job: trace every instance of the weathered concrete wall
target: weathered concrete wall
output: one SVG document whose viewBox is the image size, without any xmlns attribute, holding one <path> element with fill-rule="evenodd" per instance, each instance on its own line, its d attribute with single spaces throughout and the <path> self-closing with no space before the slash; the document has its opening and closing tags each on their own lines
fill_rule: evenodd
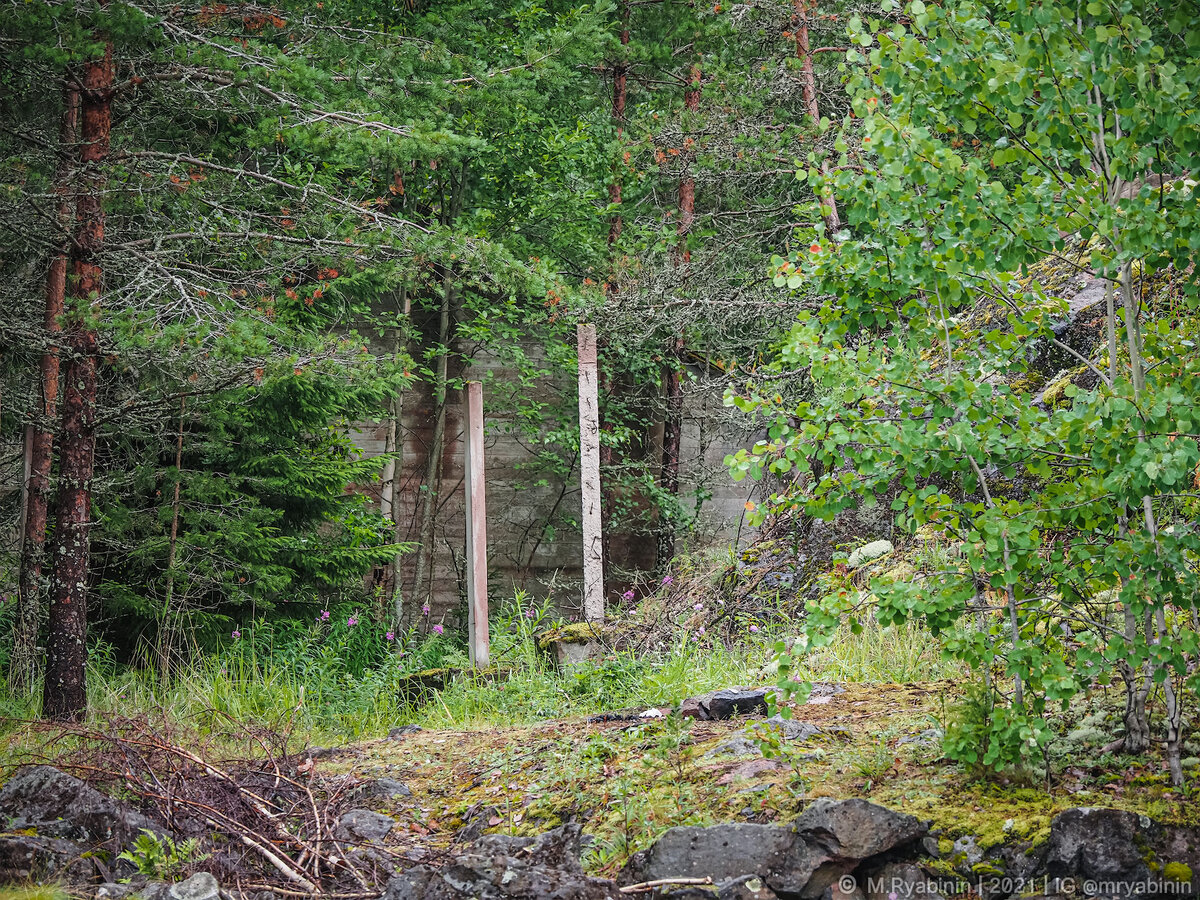
<svg viewBox="0 0 1200 900">
<path fill-rule="evenodd" d="M 581 536 L 578 522 L 581 499 L 575 449 L 543 445 L 524 436 L 515 416 L 505 413 L 505 394 L 515 390 L 520 376 L 494 357 L 475 348 L 458 347 L 460 353 L 474 352 L 469 367 L 453 366 L 450 374 L 484 382 L 488 519 L 489 591 L 495 603 L 511 597 L 518 587 L 537 597 L 550 596 L 565 615 L 577 614 L 581 597 Z M 734 484 L 723 467 L 723 456 L 742 445 L 745 437 L 722 430 L 716 421 L 723 412 L 719 394 L 702 395 L 693 390 L 686 394 L 681 461 L 681 496 L 691 506 L 699 483 L 713 494 L 703 502 L 693 543 L 727 542 L 738 537 L 751 483 Z M 465 596 L 464 417 L 461 392 L 450 390 L 434 538 L 431 603 L 434 617 L 455 617 Z M 402 487 L 396 506 L 403 541 L 418 542 L 422 484 L 437 410 L 430 386 L 422 383 L 404 397 Z M 655 543 L 653 535 L 624 533 L 611 528 L 608 550 L 617 566 L 639 571 L 654 566 Z M 531 387 L 545 403 L 570 404 L 569 416 L 574 416 L 574 380 L 570 372 L 558 379 Z M 384 453 L 388 425 L 383 424 L 358 430 L 354 441 L 367 457 Z M 415 550 L 404 557 L 403 585 L 406 608 L 412 613 L 415 598 L 426 595 L 414 588 Z M 563 479 L 539 463 L 538 451 L 554 453 L 568 472 Z M 661 457 L 661 427 L 649 436 L 645 450 L 652 460 Z M 379 484 L 362 486 L 378 501 Z M 619 593 L 625 582 L 609 584 L 610 593 Z M 537 347 L 523 348 L 536 359 Z"/>
</svg>

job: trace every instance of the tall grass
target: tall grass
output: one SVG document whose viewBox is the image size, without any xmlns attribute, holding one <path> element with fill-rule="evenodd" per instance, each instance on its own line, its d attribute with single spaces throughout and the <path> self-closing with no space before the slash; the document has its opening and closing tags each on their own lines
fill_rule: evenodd
<svg viewBox="0 0 1200 900">
<path fill-rule="evenodd" d="M 374 737 L 402 724 L 458 729 L 526 724 L 547 719 L 676 704 L 683 698 L 727 686 L 770 683 L 774 677 L 765 668 L 784 633 L 777 627 L 747 632 L 732 647 L 685 630 L 664 634 L 664 646 L 643 654 L 620 652 L 560 672 L 537 647 L 537 635 L 555 624 L 553 613 L 519 593 L 493 618 L 492 655 L 499 671 L 475 674 L 467 668 L 465 651 L 454 638 L 427 627 L 387 640 L 382 629 L 343 621 L 317 622 L 310 630 L 259 625 L 214 654 L 198 654 L 187 671 L 163 681 L 154 667 L 132 668 L 115 665 L 103 651 L 95 654 L 89 670 L 90 716 L 98 723 L 116 716 L 158 717 L 209 733 L 220 733 L 228 721 L 260 723 L 318 745 Z M 798 675 L 811 681 L 904 682 L 958 677 L 961 667 L 943 662 L 935 639 L 916 624 L 884 629 L 868 618 L 859 634 L 844 628 L 829 645 L 796 660 Z M 458 668 L 446 686 L 419 706 L 406 701 L 405 680 L 412 672 L 437 666 Z M 0 712 L 11 718 L 35 718 L 39 701 L 0 697 Z"/>
</svg>

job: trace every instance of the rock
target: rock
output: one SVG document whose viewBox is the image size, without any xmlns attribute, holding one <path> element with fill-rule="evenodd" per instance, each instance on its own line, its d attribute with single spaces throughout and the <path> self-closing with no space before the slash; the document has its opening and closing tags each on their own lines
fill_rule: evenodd
<svg viewBox="0 0 1200 900">
<path fill-rule="evenodd" d="M 365 782 L 354 790 L 351 795 L 355 800 L 370 799 L 393 799 L 399 797 L 411 797 L 412 793 L 406 784 L 398 780 L 387 778 L 381 778 Z"/>
<path fill-rule="evenodd" d="M 702 758 L 709 759 L 721 756 L 762 756 L 762 749 L 757 742 L 748 738 L 744 735 L 738 734 L 718 744 L 706 752 Z"/>
<path fill-rule="evenodd" d="M 897 746 L 901 746 L 913 744 L 924 747 L 929 747 L 940 746 L 944 736 L 944 732 L 939 728 L 931 728 L 923 731 L 918 734 L 902 736 L 896 742 Z"/>
<path fill-rule="evenodd" d="M 861 886 L 866 888 L 865 897 L 869 900 L 889 900 L 889 898 L 913 898 L 913 900 L 943 900 L 943 894 L 939 883 L 928 875 L 919 865 L 908 862 L 894 862 L 886 864 L 880 869 L 864 879 L 859 879 Z"/>
<path fill-rule="evenodd" d="M 1151 874 L 1147 862 L 1147 833 L 1152 827 L 1150 820 L 1134 813 L 1113 809 L 1077 808 L 1064 811 L 1052 820 L 1045 858 L 1045 872 L 1051 879 L 1085 877 L 1107 881 L 1131 883 L 1147 880 Z"/>
<path fill-rule="evenodd" d="M 32 881 L 38 883 L 54 882 L 77 883 L 90 881 L 96 870 L 91 859 L 81 858 L 84 848 L 72 842 L 59 838 L 9 834 L 0 836 L 0 884 Z"/>
<path fill-rule="evenodd" d="M 918 841 L 927 834 L 928 828 L 913 816 L 893 811 L 861 799 L 837 800 L 822 798 L 813 802 L 794 823 L 794 827 L 803 835 L 822 841 L 834 840 L 841 856 L 863 859 Z"/>
<path fill-rule="evenodd" d="M 181 882 L 171 885 L 167 893 L 169 900 L 220 900 L 220 885 L 212 874 L 205 872 L 198 872 Z"/>
<path fill-rule="evenodd" d="M 463 816 L 463 827 L 455 834 L 455 841 L 462 843 L 472 843 L 480 839 L 491 820 L 498 817 L 498 810 L 493 806 L 480 806 L 476 804 L 469 808 Z"/>
<path fill-rule="evenodd" d="M 683 718 L 705 719 L 706 715 L 702 709 L 698 698 L 688 698 L 681 701 L 678 711 L 679 715 Z"/>
<path fill-rule="evenodd" d="M 953 843 L 950 855 L 950 861 L 958 871 L 969 871 L 971 867 L 980 863 L 983 858 L 983 853 L 977 845 L 974 837 L 970 835 L 965 835 L 956 839 Z"/>
<path fill-rule="evenodd" d="M 582 853 L 582 830 L 579 824 L 567 824 L 533 837 L 519 837 L 499 834 L 485 835 L 475 842 L 470 849 L 471 854 L 479 855 L 506 856 L 518 859 L 526 859 L 539 865 L 552 867 L 578 874 L 583 874 L 580 858 Z"/>
<path fill-rule="evenodd" d="M 340 841 L 375 841 L 385 839 L 396 824 L 395 820 L 388 816 L 373 811 L 362 809 L 354 809 L 342 814 L 334 831 L 334 837 Z"/>
<path fill-rule="evenodd" d="M 796 840 L 796 833 L 788 827 L 739 823 L 707 827 L 682 826 L 669 829 L 648 849 L 633 855 L 618 877 L 618 883 L 624 885 L 669 878 L 711 878 L 716 882 L 723 882 L 747 876 L 759 876 L 774 888 L 771 877 L 787 864 L 788 856 Z"/>
<path fill-rule="evenodd" d="M 564 670 L 595 658 L 604 652 L 607 633 L 605 626 L 596 623 L 581 622 L 564 625 L 538 638 L 537 645 L 560 669 Z"/>
<path fill-rule="evenodd" d="M 727 719 L 736 715 L 749 714 L 766 714 L 768 710 L 766 698 L 768 688 L 732 688 L 713 692 L 698 698 L 699 704 L 706 715 L 702 718 L 717 720 Z"/>
<path fill-rule="evenodd" d="M 6 822 L 9 830 L 33 829 L 39 837 L 53 837 L 86 844 L 85 849 L 97 849 L 99 844 L 109 851 L 119 851 L 135 840 L 144 828 L 166 836 L 167 830 L 141 814 L 127 804 L 109 797 L 77 778 L 49 766 L 42 765 L 22 769 L 0 789 L 0 821 Z"/>
<path fill-rule="evenodd" d="M 590 877 L 574 871 L 518 860 L 511 857 L 468 854 L 454 859 L 444 867 L 416 866 L 390 879 L 380 900 L 533 900 L 618 900 L 621 896 L 611 880 Z"/>
<path fill-rule="evenodd" d="M 96 888 L 95 896 L 96 900 L 123 900 L 133 894 L 136 889 L 133 885 L 107 882 L 100 885 Z"/>
<path fill-rule="evenodd" d="M 893 552 L 894 548 L 893 544 L 887 540 L 876 540 L 863 545 L 852 552 L 847 561 L 848 568 L 855 569 L 867 563 L 883 557 Z"/>
<path fill-rule="evenodd" d="M 752 875 L 729 880 L 718 885 L 717 895 L 719 900 L 777 900 L 777 896 L 763 881 L 758 875 Z M 707 896 L 711 898 L 711 892 Z"/>
<path fill-rule="evenodd" d="M 399 740 L 407 735 L 420 732 L 423 730 L 420 725 L 409 724 L 389 730 L 388 738 L 392 740 Z"/>
<path fill-rule="evenodd" d="M 768 726 L 779 732 L 781 738 L 786 741 L 802 741 L 807 740 L 821 732 L 820 728 L 811 723 L 790 719 L 784 719 L 779 714 L 766 720 Z"/>
<path fill-rule="evenodd" d="M 146 883 L 143 887 L 137 890 L 133 895 L 136 900 L 168 900 L 168 894 L 171 886 L 163 882 L 157 881 L 151 881 Z"/>
<path fill-rule="evenodd" d="M 684 827 L 668 829 L 651 848 L 633 855 L 617 881 L 625 885 L 666 878 L 710 878 L 717 883 L 748 876 L 758 876 L 774 894 L 810 898 L 818 897 L 864 860 L 917 844 L 928 828 L 912 816 L 897 813 L 862 800 L 839 801 L 824 799 L 815 802 L 790 826 L 742 824 L 719 825 L 710 828 Z"/>
</svg>

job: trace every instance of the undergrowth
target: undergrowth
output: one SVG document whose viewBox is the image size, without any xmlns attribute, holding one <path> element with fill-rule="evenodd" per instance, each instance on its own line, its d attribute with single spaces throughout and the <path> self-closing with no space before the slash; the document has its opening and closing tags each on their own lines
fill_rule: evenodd
<svg viewBox="0 0 1200 900">
<path fill-rule="evenodd" d="M 686 697 L 723 687 L 773 683 L 769 666 L 777 643 L 796 631 L 778 615 L 743 625 L 734 636 L 706 634 L 700 604 L 686 606 L 692 621 L 658 622 L 658 633 L 638 651 L 613 651 L 594 661 L 560 672 L 537 646 L 537 637 L 560 624 L 551 608 L 519 592 L 491 616 L 493 671 L 472 673 L 462 638 L 423 617 L 418 626 L 397 635 L 352 609 L 320 614 L 309 627 L 265 622 L 241 627 L 218 653 L 195 653 L 184 671 L 164 680 L 154 665 L 120 666 L 103 647 L 92 648 L 89 669 L 90 716 L 98 723 L 114 716 L 156 716 L 212 733 L 219 721 L 258 722 L 311 744 L 339 743 L 378 736 L 406 723 L 435 728 L 471 728 L 510 725 L 631 708 L 674 705 Z M 857 634 L 846 629 L 827 646 L 800 660 L 800 676 L 824 681 L 901 682 L 956 677 L 960 671 L 941 662 L 934 640 L 917 625 L 886 629 L 869 624 Z M 404 687 L 415 672 L 450 670 L 445 688 L 426 694 L 428 702 L 413 706 Z M 29 698 L 0 697 L 0 711 L 11 723 L 12 740 L 19 740 L 19 722 L 38 716 L 37 695 Z M 670 592 L 671 578 L 658 591 Z"/>
</svg>

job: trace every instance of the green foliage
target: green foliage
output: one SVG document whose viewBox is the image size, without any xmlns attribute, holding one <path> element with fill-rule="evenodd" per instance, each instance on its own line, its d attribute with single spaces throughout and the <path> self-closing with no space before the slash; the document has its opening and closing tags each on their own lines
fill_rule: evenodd
<svg viewBox="0 0 1200 900">
<path fill-rule="evenodd" d="M 131 862 L 136 866 L 138 873 L 153 879 L 170 881 L 180 879 L 190 866 L 207 858 L 207 854 L 199 852 L 200 841 L 193 837 L 177 843 L 168 835 L 160 835 L 149 829 L 142 829 L 131 850 L 122 851 L 117 858 Z"/>
<path fill-rule="evenodd" d="M 1094 2 L 1083 16 L 1075 7 L 1011 1 L 989 6 L 972 2 L 908 6 L 908 24 L 852 17 L 846 69 L 854 112 L 838 138 L 842 166 L 833 180 L 844 203 L 845 232 L 827 236 L 820 227 L 797 235 L 797 249 L 774 261 L 775 284 L 827 298 L 800 317 L 780 351 L 779 367 L 806 371 L 815 389 L 812 399 L 788 405 L 755 384 L 727 393 L 727 404 L 752 414 L 767 432 L 762 442 L 727 459 L 735 477 L 788 476 L 759 514 L 800 512 L 830 520 L 845 510 L 887 503 L 902 534 L 931 524 L 962 543 L 962 557 L 918 580 L 871 584 L 880 624 L 923 621 L 949 654 L 983 673 L 1002 672 L 1007 684 L 954 740 L 962 759 L 994 770 L 1017 764 L 1046 739 L 1045 714 L 1116 669 L 1147 672 L 1166 687 L 1176 777 L 1182 705 L 1170 691 L 1188 678 L 1200 644 L 1192 619 L 1200 589 L 1193 483 L 1200 475 L 1195 410 L 1200 357 L 1173 317 L 1195 322 L 1196 177 L 1200 174 L 1200 127 L 1189 113 L 1200 97 L 1200 65 L 1178 36 L 1193 31 L 1182 12 L 1148 5 L 1118 9 Z M 1073 350 L 1087 377 L 1062 389 L 1065 402 L 1043 404 L 1026 377 L 1039 348 L 1054 344 L 1068 295 L 1029 276 L 1027 269 L 1049 255 L 1111 286 L 1111 346 Z M 809 608 L 809 629 L 821 634 L 840 621 L 859 622 L 862 595 L 843 586 L 823 593 Z M 1166 277 L 1170 289 L 1155 296 L 1151 278 Z M 822 176 L 811 166 L 800 174 L 810 181 Z"/>
</svg>

